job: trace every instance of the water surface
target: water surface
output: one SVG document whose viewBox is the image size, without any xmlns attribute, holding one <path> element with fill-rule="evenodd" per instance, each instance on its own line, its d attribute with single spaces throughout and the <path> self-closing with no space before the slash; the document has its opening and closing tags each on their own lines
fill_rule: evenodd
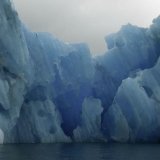
<svg viewBox="0 0 160 160">
<path fill-rule="evenodd" d="M 82 144 L 35 144 L 7 145 L 1 145 L 0 148 L 0 160 L 160 160 L 160 145 L 158 144 L 108 144 L 94 143 L 92 144 L 86 143 Z"/>
</svg>

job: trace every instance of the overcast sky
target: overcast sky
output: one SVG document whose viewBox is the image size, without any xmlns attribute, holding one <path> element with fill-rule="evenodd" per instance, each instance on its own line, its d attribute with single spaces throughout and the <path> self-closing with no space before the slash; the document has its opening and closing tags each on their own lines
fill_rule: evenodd
<svg viewBox="0 0 160 160">
<path fill-rule="evenodd" d="M 45 31 L 53 33 L 58 38 L 67 42 L 87 42 L 91 49 L 92 53 L 100 53 L 105 51 L 105 45 L 104 38 L 107 34 L 118 31 L 122 24 L 126 24 L 129 22 L 135 25 L 146 27 L 150 25 L 153 18 L 157 17 L 160 13 L 160 0 L 13 0 L 21 18 L 24 23 L 33 31 Z"/>
</svg>

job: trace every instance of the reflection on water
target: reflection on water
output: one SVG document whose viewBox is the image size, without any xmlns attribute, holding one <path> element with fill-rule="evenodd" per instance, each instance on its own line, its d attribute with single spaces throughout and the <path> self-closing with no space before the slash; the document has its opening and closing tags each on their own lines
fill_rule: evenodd
<svg viewBox="0 0 160 160">
<path fill-rule="evenodd" d="M 0 146 L 0 160 L 160 160 L 160 145 L 158 144 L 137 144 L 133 145 L 127 144 L 103 144 L 99 143 L 89 144 L 88 143 L 80 144 L 76 143 L 78 144 L 38 144 L 34 145 L 32 144 L 10 145 L 6 145 Z"/>
</svg>

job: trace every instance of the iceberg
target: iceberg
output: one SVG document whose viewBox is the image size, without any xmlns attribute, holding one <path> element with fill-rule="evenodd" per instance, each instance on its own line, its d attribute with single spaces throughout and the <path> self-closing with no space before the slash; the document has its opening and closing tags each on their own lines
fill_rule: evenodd
<svg viewBox="0 0 160 160">
<path fill-rule="evenodd" d="M 132 143 L 139 142 L 159 142 L 160 138 L 160 57 L 160 16 L 153 20 L 153 24 L 148 28 L 142 28 L 129 24 L 123 26 L 117 33 L 111 34 L 105 38 L 109 50 L 101 56 L 92 57 L 88 46 L 84 43 L 66 43 L 48 33 L 32 32 L 20 20 L 12 2 L 9 0 L 1 0 L 0 3 L 0 98 L 0 143 L 42 143 L 65 142 L 128 142 Z"/>
</svg>

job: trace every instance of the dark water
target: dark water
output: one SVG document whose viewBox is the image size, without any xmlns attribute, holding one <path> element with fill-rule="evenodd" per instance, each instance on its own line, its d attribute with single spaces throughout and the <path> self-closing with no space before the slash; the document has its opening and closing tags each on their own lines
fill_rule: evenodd
<svg viewBox="0 0 160 160">
<path fill-rule="evenodd" d="M 84 143 L 86 144 L 56 144 L 28 145 L 8 145 L 0 146 L 0 160 L 160 160 L 160 145 L 158 144 L 140 144 L 136 145 L 120 144 L 88 144 Z"/>
</svg>

